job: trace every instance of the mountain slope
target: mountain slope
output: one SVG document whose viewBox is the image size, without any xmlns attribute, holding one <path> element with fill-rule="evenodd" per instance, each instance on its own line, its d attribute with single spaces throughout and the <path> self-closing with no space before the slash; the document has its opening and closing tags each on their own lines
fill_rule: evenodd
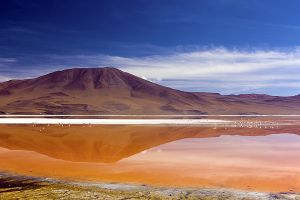
<svg viewBox="0 0 300 200">
<path fill-rule="evenodd" d="M 21 114 L 37 114 L 41 113 L 46 114 L 295 114 L 300 113 L 300 96 L 286 97 L 280 97 L 264 95 L 223 95 L 212 93 L 193 93 L 176 90 L 153 83 L 117 69 L 105 67 L 107 68 L 77 68 L 54 72 L 34 79 L 18 80 L 12 80 L 0 84 L 0 113 Z"/>
</svg>

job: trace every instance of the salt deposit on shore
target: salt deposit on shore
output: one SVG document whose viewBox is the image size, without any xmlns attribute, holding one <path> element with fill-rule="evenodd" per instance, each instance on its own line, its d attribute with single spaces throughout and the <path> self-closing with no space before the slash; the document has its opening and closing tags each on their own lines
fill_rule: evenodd
<svg viewBox="0 0 300 200">
<path fill-rule="evenodd" d="M 34 177 L 2 173 L 0 173 L 0 183 L 2 184 L 2 188 L 0 188 L 1 199 L 26 199 L 30 197 L 34 199 L 96 199 L 162 199 L 170 200 L 179 199 L 200 199 L 204 200 L 217 199 L 229 199 L 242 200 L 246 199 L 251 200 L 299 200 L 300 195 L 292 192 L 288 193 L 278 193 L 262 192 L 239 190 L 221 188 L 217 189 L 195 188 L 182 188 L 162 187 L 158 187 L 143 185 L 137 185 L 118 183 L 69 182 L 61 180 L 35 177 Z M 29 187 L 31 189 L 25 189 Z"/>
<path fill-rule="evenodd" d="M 162 125 L 160 124 L 166 125 L 170 124 L 171 125 L 204 125 L 221 124 L 225 124 L 230 123 L 232 122 L 227 120 L 209 119 L 72 119 L 50 118 L 0 118 L 0 124 L 99 124 L 122 125 Z"/>
</svg>

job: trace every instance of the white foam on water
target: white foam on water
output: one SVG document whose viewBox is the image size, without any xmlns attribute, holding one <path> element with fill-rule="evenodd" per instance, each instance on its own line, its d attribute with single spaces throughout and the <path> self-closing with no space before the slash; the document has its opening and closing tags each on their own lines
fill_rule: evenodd
<svg viewBox="0 0 300 200">
<path fill-rule="evenodd" d="M 91 124 L 124 125 L 158 125 L 162 124 L 169 125 L 167 124 L 174 125 L 201 125 L 222 124 L 226 124 L 232 122 L 227 120 L 209 119 L 72 119 L 50 118 L 9 118 L 5 117 L 7 118 L 0 118 L 0 124 Z"/>
<path fill-rule="evenodd" d="M 190 114 L 184 115 L 174 115 L 170 114 L 160 115 L 125 115 L 127 114 L 113 115 L 108 114 L 100 115 L 85 115 L 81 114 L 65 115 L 56 114 L 52 115 L 42 114 L 33 114 L 29 115 L 23 114 L 2 114 L 0 117 L 6 117 L 10 118 L 15 117 L 300 117 L 300 115 L 294 114 L 290 115 L 284 114 L 240 114 L 242 115 L 236 114 L 231 114 L 233 115 L 227 114 L 221 115 L 213 114 L 211 115 L 207 114 L 196 114 L 188 115 Z"/>
</svg>

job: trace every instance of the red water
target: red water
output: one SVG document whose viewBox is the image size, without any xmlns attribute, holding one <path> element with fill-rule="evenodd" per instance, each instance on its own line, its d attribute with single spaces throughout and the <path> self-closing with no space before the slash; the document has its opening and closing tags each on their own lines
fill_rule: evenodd
<svg viewBox="0 0 300 200">
<path fill-rule="evenodd" d="M 172 186 L 215 187 L 235 188 L 262 191 L 295 191 L 300 192 L 300 136 L 295 134 L 278 133 L 278 131 L 272 131 L 265 133 L 253 132 L 247 130 L 245 134 L 235 135 L 230 131 L 205 129 L 200 131 L 194 127 L 189 128 L 159 127 L 135 127 L 121 126 L 113 128 L 109 127 L 100 127 L 68 129 L 52 128 L 43 132 L 36 128 L 10 126 L 0 130 L 0 170 L 25 174 L 48 177 L 52 177 L 75 180 L 84 180 L 104 182 L 114 182 L 137 183 Z M 225 133 L 216 136 L 217 131 Z"/>
</svg>

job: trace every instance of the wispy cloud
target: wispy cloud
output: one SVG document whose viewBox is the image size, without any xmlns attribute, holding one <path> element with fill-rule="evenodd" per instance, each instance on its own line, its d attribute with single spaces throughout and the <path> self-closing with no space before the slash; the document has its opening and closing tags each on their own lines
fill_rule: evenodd
<svg viewBox="0 0 300 200">
<path fill-rule="evenodd" d="M 232 51 L 221 48 L 211 50 L 182 53 L 176 53 L 171 55 L 161 56 L 153 56 L 134 58 L 129 58 L 113 56 L 100 56 L 99 61 L 106 65 L 113 65 L 120 66 L 124 69 L 137 75 L 160 79 L 173 78 L 204 78 L 218 75 L 219 76 L 249 73 L 265 70 L 269 70 L 267 75 L 273 74 L 275 69 L 286 68 L 291 70 L 300 68 L 300 51 L 296 49 L 290 52 L 270 51 L 251 51 L 253 52 L 233 50 Z"/>
<path fill-rule="evenodd" d="M 2 68 L 2 70 L 6 68 L 10 68 L 9 67 L 11 64 L 16 62 L 17 60 L 14 58 L 1 58 L 0 56 L 0 71 Z"/>
<path fill-rule="evenodd" d="M 22 34 L 41 34 L 38 32 L 28 28 L 15 26 L 15 27 L 2 28 L 0 29 L 0 33 L 5 34 L 5 33 L 8 34 L 13 34 L 17 33 Z"/>
<path fill-rule="evenodd" d="M 119 66 L 124 70 L 142 77 L 146 77 L 161 84 L 184 90 L 197 91 L 214 91 L 222 93 L 269 93 L 283 95 L 287 95 L 296 94 L 300 92 L 299 84 L 300 80 L 298 73 L 300 69 L 300 52 L 299 48 L 295 48 L 288 50 L 230 50 L 223 48 L 216 48 L 212 49 L 180 53 L 175 53 L 170 55 L 130 58 L 114 56 L 105 56 L 101 55 L 99 59 L 105 65 Z"/>
<path fill-rule="evenodd" d="M 272 27 L 278 28 L 283 29 L 281 28 L 285 29 L 298 30 L 300 30 L 300 26 L 296 25 L 284 24 L 279 24 L 269 23 L 265 23 L 265 25 Z"/>
<path fill-rule="evenodd" d="M 41 73 L 54 70 L 73 67 L 85 67 L 108 66 L 118 67 L 123 70 L 141 77 L 145 77 L 150 80 L 172 87 L 185 90 L 218 92 L 225 93 L 240 93 L 263 92 L 277 94 L 295 94 L 300 93 L 300 76 L 298 76 L 300 68 L 300 48 L 295 48 L 280 50 L 246 50 L 219 48 L 214 48 L 190 51 L 188 52 L 175 52 L 165 55 L 158 55 L 138 57 L 127 57 L 107 55 L 99 54 L 101 55 L 45 55 L 36 59 L 36 62 L 28 64 L 24 67 L 17 67 L 22 63 L 16 64 L 20 60 L 0 59 L 0 67 L 5 66 L 14 65 L 16 70 L 24 72 L 26 68 L 29 77 L 34 70 L 32 69 L 39 69 Z"/>
<path fill-rule="evenodd" d="M 18 61 L 14 58 L 0 58 L 0 63 L 10 63 Z"/>
<path fill-rule="evenodd" d="M 10 80 L 12 78 L 5 76 L 1 76 L 0 74 L 0 82 L 4 82 Z"/>
</svg>

